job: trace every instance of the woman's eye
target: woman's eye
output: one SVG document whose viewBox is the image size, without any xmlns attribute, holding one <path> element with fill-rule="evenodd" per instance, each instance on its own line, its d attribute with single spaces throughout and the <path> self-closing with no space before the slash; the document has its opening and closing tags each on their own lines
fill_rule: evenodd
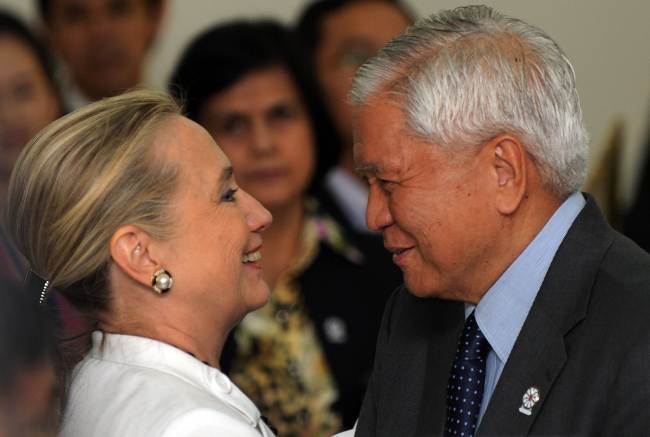
<svg viewBox="0 0 650 437">
<path fill-rule="evenodd" d="M 229 116 L 224 119 L 217 127 L 217 132 L 221 134 L 232 135 L 236 135 L 241 134 L 246 131 L 247 127 L 247 122 L 243 117 L 237 116 Z"/>
<path fill-rule="evenodd" d="M 223 202 L 235 202 L 236 200 L 236 193 L 238 190 L 238 188 L 230 188 L 222 195 L 221 200 Z"/>
<path fill-rule="evenodd" d="M 273 125 L 281 125 L 294 119 L 299 115 L 300 111 L 299 107 L 288 104 L 279 104 L 270 109 L 267 114 L 267 120 Z"/>
</svg>

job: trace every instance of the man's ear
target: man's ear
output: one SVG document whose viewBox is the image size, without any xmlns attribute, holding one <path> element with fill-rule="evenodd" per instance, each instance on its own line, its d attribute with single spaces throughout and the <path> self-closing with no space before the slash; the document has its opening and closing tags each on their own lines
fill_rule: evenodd
<svg viewBox="0 0 650 437">
<path fill-rule="evenodd" d="M 523 199 L 527 189 L 527 164 L 528 156 L 524 147 L 520 139 L 513 135 L 509 134 L 500 134 L 488 142 L 489 149 L 493 156 L 493 165 L 495 180 L 497 191 L 497 208 L 500 213 L 507 215 L 514 213 L 517 210 Z"/>
<path fill-rule="evenodd" d="M 151 245 L 152 241 L 149 235 L 138 227 L 130 225 L 126 225 L 118 229 L 113 235 L 110 241 L 110 251 L 112 259 L 127 276 L 144 286 L 150 287 L 153 273 L 158 269 L 159 265 L 157 261 L 152 255 Z"/>
</svg>

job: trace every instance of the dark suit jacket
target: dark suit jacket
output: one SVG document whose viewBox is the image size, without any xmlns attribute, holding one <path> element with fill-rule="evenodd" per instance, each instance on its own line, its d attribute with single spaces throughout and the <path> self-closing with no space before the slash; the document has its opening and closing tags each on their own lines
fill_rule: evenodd
<svg viewBox="0 0 650 437">
<path fill-rule="evenodd" d="M 558 250 L 501 375 L 476 435 L 513 436 L 517 435 L 650 436 L 650 256 L 625 237 L 611 230 L 591 198 L 587 204 L 574 223 Z M 392 295 L 386 307 L 378 340 L 374 369 L 355 435 L 360 437 L 433 436 L 442 435 L 446 406 L 446 386 L 458 339 L 464 323 L 463 303 L 433 299 L 419 299 L 401 287 Z M 539 389 L 541 397 L 529 417 L 519 412 L 524 392 L 533 385 Z"/>
</svg>

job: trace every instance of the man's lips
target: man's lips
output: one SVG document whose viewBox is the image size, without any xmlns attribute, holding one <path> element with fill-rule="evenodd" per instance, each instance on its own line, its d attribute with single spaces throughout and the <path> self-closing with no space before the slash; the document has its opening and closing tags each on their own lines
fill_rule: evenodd
<svg viewBox="0 0 650 437">
<path fill-rule="evenodd" d="M 400 264 L 409 253 L 411 253 L 415 246 L 407 246 L 409 247 L 401 246 L 397 246 L 385 245 L 386 249 L 393 254 L 393 260 L 396 264 Z"/>
</svg>

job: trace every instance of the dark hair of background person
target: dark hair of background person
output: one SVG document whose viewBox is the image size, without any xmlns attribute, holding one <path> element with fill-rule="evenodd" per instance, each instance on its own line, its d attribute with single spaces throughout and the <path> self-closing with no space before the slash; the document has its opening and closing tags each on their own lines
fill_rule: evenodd
<svg viewBox="0 0 650 437">
<path fill-rule="evenodd" d="M 35 3 L 37 3 L 37 8 L 39 13 L 41 17 L 44 21 L 48 21 L 51 17 L 52 3 L 57 0 L 39 0 Z M 146 1 L 147 5 L 152 8 L 159 7 L 163 0 L 141 0 Z"/>
<path fill-rule="evenodd" d="M 33 408 L 33 405 L 20 405 L 20 399 L 17 392 L 31 388 L 19 387 L 20 381 L 18 375 L 22 372 L 29 373 L 38 369 L 40 365 L 56 366 L 56 352 L 55 325 L 52 316 L 45 307 L 39 306 L 33 296 L 28 296 L 23 289 L 4 281 L 0 281 L 0 396 L 2 406 L 14 409 Z M 41 425 L 53 429 L 57 426 L 58 416 L 56 409 L 61 406 L 55 403 L 59 394 L 57 385 L 50 387 L 30 387 L 37 390 L 47 390 L 49 409 L 42 412 L 51 423 Z M 21 424 L 25 426 L 30 424 Z"/>
<path fill-rule="evenodd" d="M 650 130 L 649 128 L 644 147 L 642 150 L 646 155 L 643 167 L 641 169 L 641 174 L 635 198 L 625 217 L 624 228 L 625 234 L 633 240 L 646 251 L 650 253 L 650 226 L 648 226 L 648 219 L 650 216 Z M 648 119 L 648 126 L 650 129 L 650 113 Z"/>
<path fill-rule="evenodd" d="M 6 10 L 0 9 L 0 36 L 11 36 L 16 38 L 24 43 L 33 51 L 47 78 L 53 84 L 55 84 L 55 74 L 54 63 L 49 53 L 44 44 L 40 42 L 26 26 L 12 14 Z"/>
<path fill-rule="evenodd" d="M 350 4 L 364 2 L 377 2 L 388 3 L 395 6 L 407 19 L 407 21 L 411 22 L 415 21 L 415 14 L 401 0 L 315 0 L 304 9 L 296 24 L 295 30 L 296 34 L 296 38 L 300 41 L 309 59 L 310 66 L 314 68 L 315 51 L 317 50 L 322 38 L 322 31 L 321 24 L 326 16 Z"/>
<path fill-rule="evenodd" d="M 270 20 L 260 21 L 237 21 L 215 27 L 201 34 L 189 44 L 171 77 L 169 83 L 169 92 L 184 104 L 188 117 L 197 121 L 204 104 L 213 96 L 224 91 L 243 78 L 246 74 L 268 68 L 278 66 L 286 68 L 308 113 L 316 144 L 316 166 L 310 189 L 315 189 L 324 175 L 337 161 L 340 151 L 340 142 L 332 122 L 322 102 L 314 79 L 311 75 L 296 40 L 286 28 Z"/>
<path fill-rule="evenodd" d="M 55 350 L 55 341 L 53 325 L 50 315 L 21 289 L 4 281 L 0 281 L 0 392 L 5 393 L 6 389 L 12 384 L 15 373 L 20 367 L 33 365 L 47 358 L 52 358 Z"/>
</svg>

